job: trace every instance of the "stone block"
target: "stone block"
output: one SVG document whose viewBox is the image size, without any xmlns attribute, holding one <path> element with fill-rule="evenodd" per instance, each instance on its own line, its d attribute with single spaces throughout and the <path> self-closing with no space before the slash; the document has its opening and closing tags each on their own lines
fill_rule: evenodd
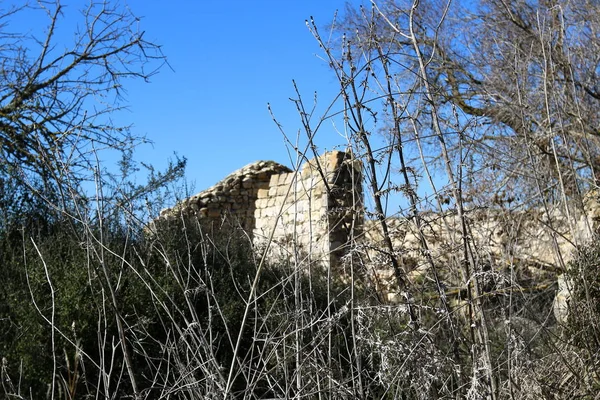
<svg viewBox="0 0 600 400">
<path fill-rule="evenodd" d="M 268 198 L 258 198 L 255 203 L 255 207 L 258 209 L 263 209 L 267 207 L 268 205 Z"/>
<path fill-rule="evenodd" d="M 259 229 L 259 230 L 268 226 L 268 222 L 266 219 L 257 217 L 255 221 L 255 226 L 254 224 L 255 229 Z"/>
<path fill-rule="evenodd" d="M 326 188 L 324 184 L 320 183 L 314 186 L 312 191 L 310 192 L 315 196 L 322 196 L 325 192 L 326 194 Z"/>
<path fill-rule="evenodd" d="M 263 209 L 261 215 L 261 217 L 267 217 L 267 218 L 271 217 L 275 217 L 277 215 L 277 211 L 279 211 L 274 209 L 276 208 L 270 207 L 269 208 Z"/>
<path fill-rule="evenodd" d="M 308 179 L 314 174 L 318 174 L 318 171 L 316 170 L 316 166 L 312 165 L 310 165 L 307 163 L 304 168 L 302 168 L 300 176 L 301 179 Z"/>
<path fill-rule="evenodd" d="M 295 212 L 300 213 L 304 212 L 309 210 L 309 202 L 305 200 L 297 201 L 293 208 Z"/>
<path fill-rule="evenodd" d="M 290 184 L 294 181 L 296 174 L 294 173 L 288 173 L 290 174 L 286 174 L 284 181 L 282 182 L 280 177 L 279 185 L 280 184 Z"/>
<path fill-rule="evenodd" d="M 288 185 L 285 185 L 277 187 L 277 192 L 275 193 L 279 196 L 284 196 L 288 193 L 289 187 Z"/>
<path fill-rule="evenodd" d="M 268 198 L 269 194 L 269 189 L 259 189 L 257 192 L 257 198 L 260 199 Z"/>
</svg>

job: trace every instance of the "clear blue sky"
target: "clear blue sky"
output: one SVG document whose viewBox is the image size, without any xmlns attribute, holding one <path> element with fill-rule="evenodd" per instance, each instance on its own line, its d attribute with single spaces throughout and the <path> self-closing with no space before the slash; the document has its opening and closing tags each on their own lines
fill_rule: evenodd
<svg viewBox="0 0 600 400">
<path fill-rule="evenodd" d="M 146 31 L 146 38 L 161 44 L 174 71 L 164 68 L 147 84 L 131 82 L 126 83 L 130 111 L 119 117 L 134 124 L 133 133 L 146 135 L 155 144 L 137 149 L 137 158 L 161 167 L 174 152 L 188 159 L 187 179 L 195 183 L 195 191 L 199 191 L 215 183 L 234 170 L 256 160 L 269 159 L 291 166 L 282 135 L 268 113 L 267 102 L 271 105 L 287 133 L 294 137 L 302 124 L 289 97 L 295 97 L 292 79 L 297 82 L 308 105 L 312 105 L 313 95 L 317 90 L 321 110 L 334 99 L 338 89 L 333 73 L 321 58 L 319 46 L 306 27 L 305 20 L 312 16 L 322 29 L 332 21 L 336 9 L 343 11 L 345 0 L 319 0 L 195 1 L 163 2 L 143 0 L 129 0 L 128 4 L 136 15 L 143 17 L 141 28 Z M 318 134 L 317 142 L 321 151 L 345 143 L 330 124 L 326 124 Z"/>
</svg>

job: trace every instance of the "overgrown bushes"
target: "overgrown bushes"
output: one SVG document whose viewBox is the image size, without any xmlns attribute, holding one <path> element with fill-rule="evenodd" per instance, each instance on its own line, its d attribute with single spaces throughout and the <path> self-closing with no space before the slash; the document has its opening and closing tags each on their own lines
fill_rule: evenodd
<svg viewBox="0 0 600 400">
<path fill-rule="evenodd" d="M 228 367 L 235 366 L 230 389 L 232 393 L 276 394 L 284 391 L 286 376 L 295 361 L 294 351 L 284 348 L 296 342 L 298 352 L 321 347 L 314 337 L 323 333 L 305 326 L 306 319 L 316 318 L 327 325 L 324 315 L 337 313 L 344 300 L 335 296 L 344 290 L 332 286 L 329 293 L 325 279 L 295 274 L 291 265 L 265 266 L 258 282 L 257 296 L 252 299 L 240 343 L 236 345 L 257 267 L 255 255 L 246 235 L 232 225 L 218 227 L 202 225 L 197 221 L 187 220 L 159 224 L 160 228 L 154 233 L 134 234 L 117 222 L 103 221 L 102 225 L 76 225 L 71 219 L 45 221 L 47 227 L 33 234 L 18 227 L 3 232 L 0 240 L 3 285 L 0 289 L 0 341 L 4 363 L 2 369 L 4 394 L 34 398 L 101 395 L 131 396 L 135 386 L 144 398 L 161 398 L 169 394 L 181 398 L 194 398 L 225 389 Z M 331 322 L 329 329 L 340 330 L 340 320 L 347 320 L 347 314 Z M 298 343 L 293 329 L 301 330 L 303 339 Z M 343 351 L 346 344 L 342 341 L 333 345 Z M 129 376 L 127 361 L 136 375 Z M 119 321 L 124 325 L 124 335 L 119 330 Z M 188 384 L 194 388 L 195 394 L 190 394 Z M 342 352 L 338 362 L 346 358 Z"/>
<path fill-rule="evenodd" d="M 77 225 L 71 220 L 53 218 L 40 222 L 40 229 L 24 230 L 15 225 L 2 231 L 0 243 L 3 283 L 0 288 L 0 342 L 2 358 L 3 396 L 78 398 L 93 396 L 131 396 L 137 387 L 140 398 L 204 398 L 227 389 L 233 398 L 254 398 L 290 396 L 356 398 L 428 398 L 467 397 L 486 392 L 484 387 L 464 384 L 481 375 L 472 354 L 469 321 L 455 306 L 448 315 L 440 298 L 412 298 L 420 325 L 412 325 L 405 304 L 381 304 L 346 280 L 328 275 L 321 267 L 314 266 L 312 275 L 306 274 L 306 266 L 287 263 L 263 266 L 254 296 L 250 296 L 259 261 L 245 233 L 229 223 L 217 227 L 186 218 L 156 224 L 154 232 L 132 233 L 118 222 L 95 225 Z M 593 245 L 583 250 L 571 266 L 569 275 L 573 288 L 568 325 L 559 328 L 530 306 L 536 294 L 507 297 L 508 291 L 501 291 L 485 303 L 494 368 L 493 375 L 498 381 L 500 394 L 521 398 L 556 393 L 560 399 L 576 394 L 585 397 L 598 388 L 598 276 L 599 246 Z M 546 311 L 553 296 L 540 300 Z M 128 362 L 134 375 L 128 375 Z"/>
</svg>

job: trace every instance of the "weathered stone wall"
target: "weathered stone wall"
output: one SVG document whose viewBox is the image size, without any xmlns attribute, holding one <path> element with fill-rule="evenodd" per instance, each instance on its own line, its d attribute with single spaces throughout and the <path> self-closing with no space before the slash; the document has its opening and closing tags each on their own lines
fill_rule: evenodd
<svg viewBox="0 0 600 400">
<path fill-rule="evenodd" d="M 347 153 L 335 151 L 305 163 L 301 170 L 277 175 L 272 174 L 268 189 L 259 190 L 254 214 L 256 223 L 253 235 L 255 243 L 259 246 L 265 246 L 273 232 L 270 254 L 273 257 L 308 257 L 325 265 L 344 253 L 343 246 L 347 245 L 353 216 L 363 217 L 360 169 L 356 162 Z"/>
<path fill-rule="evenodd" d="M 518 273 L 521 280 L 536 282 L 556 282 L 576 253 L 576 247 L 589 243 L 600 226 L 600 205 L 596 193 L 589 193 L 584 200 L 583 209 L 570 209 L 568 216 L 564 207 L 556 206 L 548 210 L 504 210 L 496 208 L 480 208 L 465 211 L 468 241 L 477 264 L 486 268 L 486 272 L 500 279 L 509 279 L 511 273 Z M 441 281 L 449 288 L 457 288 L 465 282 L 460 269 L 447 267 L 460 265 L 464 258 L 461 223 L 455 212 L 440 213 L 429 212 L 420 214 L 421 228 L 417 227 L 413 220 L 404 218 L 387 219 L 389 232 L 397 257 L 403 265 L 410 279 L 414 281 L 430 275 L 431 266 L 424 254 L 421 244 L 421 233 L 427 245 L 428 254 L 434 263 Z M 376 249 L 385 249 L 380 226 L 376 221 L 366 221 L 364 228 L 364 245 L 372 264 L 378 266 L 374 270 L 374 279 L 380 292 L 387 293 L 390 300 L 394 297 L 395 278 L 392 268 L 388 266 L 386 255 Z"/>
<path fill-rule="evenodd" d="M 270 161 L 261 161 L 250 164 L 232 173 L 216 185 L 187 199 L 172 209 L 163 210 L 160 217 L 165 219 L 174 218 L 182 211 L 198 218 L 219 223 L 225 218 L 244 229 L 252 238 L 257 249 L 263 249 L 271 239 L 268 255 L 273 259 L 281 257 L 310 257 L 312 261 L 327 265 L 343 254 L 351 231 L 350 227 L 354 215 L 363 220 L 360 166 L 345 152 L 333 151 L 306 162 L 299 171 L 293 171 L 283 165 Z"/>
<path fill-rule="evenodd" d="M 216 222 L 221 222 L 223 218 L 230 218 L 234 224 L 238 225 L 248 232 L 252 232 L 255 225 L 255 217 L 256 201 L 260 191 L 268 191 L 271 177 L 292 171 L 287 167 L 272 161 L 258 161 L 235 171 L 215 185 L 185 200 L 172 209 L 166 209 L 161 212 L 161 217 L 166 219 L 173 218 L 181 211 L 199 218 L 212 220 Z"/>
<path fill-rule="evenodd" d="M 344 152 L 333 151 L 306 162 L 297 172 L 271 161 L 258 161 L 236 171 L 214 186 L 161 213 L 162 218 L 175 218 L 181 211 L 199 218 L 220 223 L 226 218 L 246 231 L 252 238 L 257 250 L 269 249 L 267 255 L 272 259 L 282 258 L 316 262 L 322 265 L 340 265 L 340 258 L 348 253 L 350 242 L 369 260 L 371 278 L 379 291 L 393 301 L 397 286 L 389 262 L 378 221 L 364 221 L 360 163 Z M 489 208 L 466 210 L 469 243 L 477 258 L 476 263 L 487 267 L 491 273 L 500 275 L 516 264 L 520 274 L 530 274 L 533 279 L 548 279 L 556 281 L 557 276 L 564 271 L 564 263 L 570 260 L 574 249 L 592 238 L 592 233 L 597 231 L 600 220 L 600 207 L 597 194 L 591 193 L 585 198 L 583 210 L 577 211 L 571 210 L 568 216 L 563 209 L 514 211 Z M 388 219 L 388 226 L 396 256 L 412 281 L 429 275 L 430 264 L 422 251 L 422 238 L 427 243 L 429 255 L 446 287 L 459 286 L 464 282 L 460 269 L 446 267 L 460 264 L 463 260 L 461 223 L 453 212 L 442 213 L 420 213 L 421 226 L 419 230 L 412 219 Z"/>
</svg>

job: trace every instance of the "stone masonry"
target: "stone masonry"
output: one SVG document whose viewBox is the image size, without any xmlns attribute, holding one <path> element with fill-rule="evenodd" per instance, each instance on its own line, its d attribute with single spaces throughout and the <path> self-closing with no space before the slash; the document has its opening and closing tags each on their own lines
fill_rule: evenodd
<svg viewBox="0 0 600 400">
<path fill-rule="evenodd" d="M 308 161 L 296 172 L 274 161 L 257 161 L 234 172 L 212 187 L 161 213 L 163 219 L 175 218 L 180 212 L 220 224 L 226 219 L 245 230 L 249 235 L 258 251 L 268 248 L 267 256 L 272 260 L 283 258 L 314 262 L 324 266 L 338 266 L 341 257 L 349 253 L 351 243 L 371 267 L 371 277 L 379 291 L 392 300 L 395 286 L 393 272 L 388 264 L 379 224 L 375 221 L 365 221 L 361 180 L 361 164 L 347 152 L 333 151 Z M 600 208 L 597 193 L 591 193 L 586 196 L 583 209 L 576 215 L 564 215 L 560 206 L 545 212 L 541 210 L 510 211 L 483 208 L 465 211 L 469 229 L 469 241 L 483 259 L 477 260 L 498 272 L 517 263 L 525 273 L 540 277 L 540 273 L 553 280 L 564 271 L 564 261 L 568 261 L 577 246 L 589 241 L 600 224 Z M 400 260 L 410 279 L 426 276 L 429 265 L 422 254 L 421 237 L 428 243 L 428 252 L 438 265 L 450 265 L 451 258 L 461 254 L 461 225 L 455 214 L 450 211 L 444 214 L 425 212 L 421 214 L 422 227 L 418 230 L 412 219 L 394 218 L 387 220 L 396 258 Z M 448 270 L 443 278 L 448 286 L 460 285 L 464 277 L 451 275 L 459 272 Z"/>
<path fill-rule="evenodd" d="M 310 257 L 311 261 L 327 265 L 344 254 L 350 234 L 358 231 L 350 229 L 355 215 L 362 221 L 362 199 L 360 165 L 346 152 L 333 151 L 306 162 L 300 170 L 295 171 L 272 161 L 259 161 L 248 165 L 234 172 L 212 187 L 187 199 L 172 209 L 162 210 L 161 218 L 173 218 L 180 210 L 202 219 L 220 223 L 226 217 L 250 234 L 256 247 L 263 250 L 271 240 L 268 254 L 270 258 Z"/>
<path fill-rule="evenodd" d="M 166 209 L 161 212 L 161 218 L 168 219 L 173 218 L 181 211 L 192 214 L 201 219 L 220 221 L 224 218 L 230 218 L 247 232 L 252 232 L 255 226 L 255 217 L 256 201 L 260 192 L 268 192 L 271 178 L 292 171 L 287 167 L 272 161 L 258 161 L 235 171 L 218 183 L 211 187 L 185 200 L 172 209 Z"/>
</svg>

